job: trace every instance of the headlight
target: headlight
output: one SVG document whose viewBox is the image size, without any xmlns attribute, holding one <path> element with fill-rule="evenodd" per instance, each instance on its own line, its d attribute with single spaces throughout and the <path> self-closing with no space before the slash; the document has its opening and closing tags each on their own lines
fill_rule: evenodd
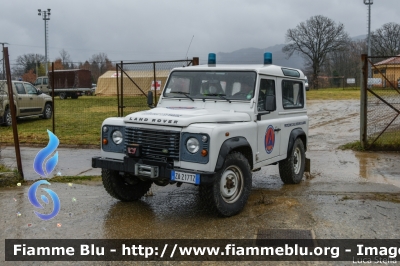
<svg viewBox="0 0 400 266">
<path fill-rule="evenodd" d="M 118 145 L 121 143 L 122 143 L 123 139 L 123 136 L 121 132 L 117 130 L 113 132 L 112 137 L 113 142 Z"/>
<path fill-rule="evenodd" d="M 186 143 L 186 147 L 189 152 L 193 154 L 197 152 L 198 151 L 200 147 L 199 142 L 196 138 L 189 138 Z"/>
</svg>

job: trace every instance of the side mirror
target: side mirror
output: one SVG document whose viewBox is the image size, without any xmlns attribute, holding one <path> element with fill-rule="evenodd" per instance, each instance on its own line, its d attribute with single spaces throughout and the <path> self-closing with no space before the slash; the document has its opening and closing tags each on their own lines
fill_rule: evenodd
<svg viewBox="0 0 400 266">
<path fill-rule="evenodd" d="M 42 93 L 42 91 L 38 89 L 37 91 L 37 95 L 41 95 Z"/>
<path fill-rule="evenodd" d="M 276 110 L 276 103 L 275 96 L 273 95 L 267 95 L 265 100 L 264 103 L 264 107 L 265 111 L 267 111 L 271 112 Z"/>
<path fill-rule="evenodd" d="M 152 91 L 149 91 L 148 94 L 147 99 L 147 103 L 150 108 L 153 108 L 153 95 Z"/>
</svg>

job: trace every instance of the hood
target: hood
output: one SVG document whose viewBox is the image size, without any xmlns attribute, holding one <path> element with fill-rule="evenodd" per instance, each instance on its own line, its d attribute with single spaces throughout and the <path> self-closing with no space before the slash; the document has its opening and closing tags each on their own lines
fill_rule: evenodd
<svg viewBox="0 0 400 266">
<path fill-rule="evenodd" d="M 246 113 L 231 111 L 226 111 L 215 109 L 204 109 L 193 107 L 160 107 L 145 111 L 137 112 L 126 116 L 123 122 L 130 123 L 151 124 L 177 126 L 184 127 L 194 123 L 203 123 L 226 122 L 241 122 L 250 121 L 250 115 Z"/>
</svg>

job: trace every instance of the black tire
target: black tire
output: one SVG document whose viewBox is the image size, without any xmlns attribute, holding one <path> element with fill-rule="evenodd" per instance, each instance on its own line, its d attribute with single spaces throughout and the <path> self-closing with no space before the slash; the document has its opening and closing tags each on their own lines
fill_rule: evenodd
<svg viewBox="0 0 400 266">
<path fill-rule="evenodd" d="M 303 177 L 305 166 L 305 152 L 304 145 L 301 139 L 297 138 L 294 144 L 292 151 L 285 160 L 279 162 L 279 171 L 281 179 L 285 184 L 296 184 L 300 183 Z"/>
<path fill-rule="evenodd" d="M 45 119 L 50 119 L 52 116 L 53 108 L 52 110 L 52 105 L 50 103 L 46 103 L 43 111 L 42 118 Z"/>
<path fill-rule="evenodd" d="M 252 175 L 249 163 L 243 154 L 236 152 L 227 155 L 222 169 L 215 174 L 213 184 L 208 186 L 200 186 L 200 194 L 201 200 L 207 204 L 220 215 L 227 217 L 238 214 L 244 207 L 249 197 L 252 185 Z"/>
<path fill-rule="evenodd" d="M 71 99 L 78 99 L 78 95 L 74 94 L 72 94 L 71 97 Z"/>
<path fill-rule="evenodd" d="M 67 99 L 67 94 L 64 92 L 60 92 L 59 94 L 59 98 L 62 100 Z"/>
<path fill-rule="evenodd" d="M 102 169 L 102 177 L 103 185 L 108 193 L 113 197 L 119 200 L 127 202 L 131 201 L 135 201 L 139 199 L 147 193 L 151 186 L 152 182 L 145 182 L 140 180 L 133 177 L 128 179 L 123 176 L 119 175 L 117 171 L 108 170 L 106 169 Z"/>
<path fill-rule="evenodd" d="M 9 126 L 13 125 L 12 124 L 12 120 L 11 113 L 9 108 L 7 108 L 4 113 L 4 118 L 3 116 L 4 124 L 4 125 Z"/>
</svg>

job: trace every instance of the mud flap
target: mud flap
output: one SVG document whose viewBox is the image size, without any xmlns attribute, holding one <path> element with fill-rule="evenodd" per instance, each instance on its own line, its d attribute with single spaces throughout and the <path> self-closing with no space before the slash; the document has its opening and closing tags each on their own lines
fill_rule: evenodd
<svg viewBox="0 0 400 266">
<path fill-rule="evenodd" d="M 304 172 L 306 172 L 310 173 L 311 164 L 311 160 L 309 158 L 305 158 L 305 168 Z"/>
</svg>

